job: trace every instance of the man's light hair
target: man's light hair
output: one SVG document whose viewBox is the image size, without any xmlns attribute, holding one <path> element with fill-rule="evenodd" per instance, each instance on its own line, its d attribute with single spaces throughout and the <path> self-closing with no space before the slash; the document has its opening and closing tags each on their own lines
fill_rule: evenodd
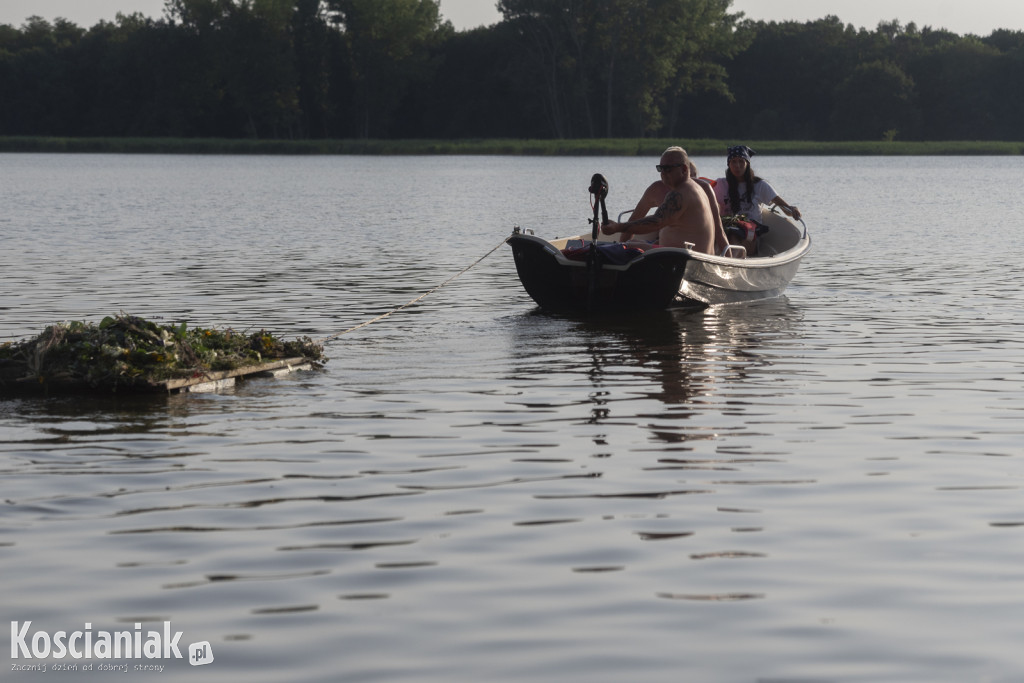
<svg viewBox="0 0 1024 683">
<path fill-rule="evenodd" d="M 683 162 L 688 166 L 688 175 L 692 178 L 698 178 L 695 164 L 690 159 L 685 149 L 680 146 L 670 146 L 663 152 L 662 156 L 671 153 L 678 153 L 682 156 Z"/>
</svg>

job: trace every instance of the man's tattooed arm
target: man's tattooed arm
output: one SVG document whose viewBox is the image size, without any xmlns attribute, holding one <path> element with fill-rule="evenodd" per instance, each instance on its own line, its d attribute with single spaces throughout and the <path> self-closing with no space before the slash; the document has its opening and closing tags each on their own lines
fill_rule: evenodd
<svg viewBox="0 0 1024 683">
<path fill-rule="evenodd" d="M 673 191 L 668 194 L 663 202 L 658 208 L 653 215 L 628 223 L 628 229 L 633 232 L 640 233 L 653 231 L 653 229 L 661 226 L 672 216 L 678 213 L 682 207 L 682 197 L 677 191 Z M 649 230 L 637 229 L 633 228 L 647 228 Z"/>
</svg>

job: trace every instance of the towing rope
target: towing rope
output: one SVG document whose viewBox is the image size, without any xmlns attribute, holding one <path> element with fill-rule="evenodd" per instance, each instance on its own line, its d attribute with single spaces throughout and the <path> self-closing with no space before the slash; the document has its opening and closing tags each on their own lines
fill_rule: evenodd
<svg viewBox="0 0 1024 683">
<path fill-rule="evenodd" d="M 383 319 L 412 305 L 429 295 L 437 291 L 468 271 L 493 253 L 505 243 L 507 239 L 504 239 L 482 256 L 462 270 L 435 287 L 408 302 L 374 318 L 342 331 L 314 341 L 314 343 L 322 345 L 341 336 L 362 328 Z"/>
</svg>

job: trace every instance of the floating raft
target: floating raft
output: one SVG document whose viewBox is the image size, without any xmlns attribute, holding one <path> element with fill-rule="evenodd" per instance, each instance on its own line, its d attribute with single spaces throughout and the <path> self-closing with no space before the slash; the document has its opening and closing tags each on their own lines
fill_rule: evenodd
<svg viewBox="0 0 1024 683">
<path fill-rule="evenodd" d="M 167 380 L 158 384 L 155 389 L 163 388 L 169 393 L 185 391 L 194 392 L 209 392 L 233 386 L 236 379 L 257 376 L 279 377 L 297 370 L 308 370 L 313 368 L 313 362 L 311 358 L 297 357 L 242 367 L 234 370 L 211 372 L 197 377 Z"/>
<path fill-rule="evenodd" d="M 233 370 L 205 372 L 192 377 L 137 383 L 112 387 L 94 386 L 82 381 L 60 377 L 48 378 L 25 377 L 0 369 L 0 394 L 10 390 L 18 393 L 55 391 L 64 393 L 129 391 L 140 393 L 175 393 L 184 392 L 207 393 L 234 386 L 236 379 L 256 377 L 279 377 L 297 370 L 311 370 L 316 363 L 312 358 L 296 357 L 241 367 Z"/>
<path fill-rule="evenodd" d="M 210 392 L 233 386 L 236 379 L 263 376 L 280 376 L 296 370 L 311 369 L 325 362 L 321 346 L 306 337 L 286 343 L 263 330 L 249 335 L 203 328 L 186 329 L 186 325 L 159 325 L 137 317 L 121 315 L 106 318 L 98 325 L 77 322 L 52 325 L 34 339 L 0 345 L 0 393 L 153 393 Z"/>
</svg>

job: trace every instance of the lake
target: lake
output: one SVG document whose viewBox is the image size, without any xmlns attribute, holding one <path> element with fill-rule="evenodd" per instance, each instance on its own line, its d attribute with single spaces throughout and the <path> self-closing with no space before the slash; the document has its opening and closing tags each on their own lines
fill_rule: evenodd
<svg viewBox="0 0 1024 683">
<path fill-rule="evenodd" d="M 450 682 L 455 681 L 1019 681 L 1024 679 L 1024 384 L 1024 314 L 1016 202 L 983 186 L 985 177 L 1024 181 L 1020 157 L 754 157 L 754 169 L 803 212 L 814 244 L 785 297 L 753 305 L 605 321 L 541 314 L 521 288 L 505 239 L 516 224 L 548 237 L 588 231 L 590 175 L 607 176 L 611 212 L 629 209 L 655 175 L 656 158 L 119 156 L 1 154 L 0 159 L 0 342 L 25 338 L 60 320 L 98 320 L 121 311 L 163 321 L 324 339 L 386 313 L 472 268 L 412 306 L 327 342 L 324 369 L 245 381 L 218 393 L 144 397 L 0 397 L 0 568 L 4 581 L 0 617 L 13 623 L 4 681 L 107 680 L 122 665 L 133 680 L 177 680 Z M 181 655 L 55 657 L 60 631 L 96 640 L 125 631 L 145 642 L 179 632 Z M 722 175 L 724 157 L 694 159 L 705 176 Z"/>
</svg>

